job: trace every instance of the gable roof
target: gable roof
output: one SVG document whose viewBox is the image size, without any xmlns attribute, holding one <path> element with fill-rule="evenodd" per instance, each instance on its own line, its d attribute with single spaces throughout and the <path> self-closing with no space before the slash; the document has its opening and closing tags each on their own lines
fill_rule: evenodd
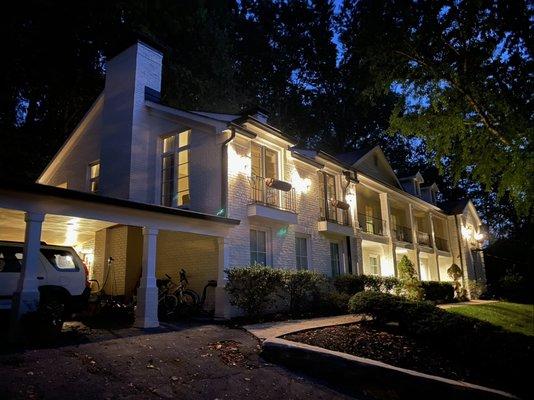
<svg viewBox="0 0 534 400">
<path fill-rule="evenodd" d="M 455 215 L 462 214 L 467 206 L 469 201 L 469 199 L 462 199 L 458 200 L 455 200 L 443 202 L 438 204 L 439 207 L 448 214 L 453 215 Z"/>
<path fill-rule="evenodd" d="M 346 164 L 351 165 L 355 164 L 357 162 L 364 156 L 372 150 L 372 148 L 366 148 L 364 149 L 359 149 L 349 152 L 337 154 L 335 157 L 339 160 Z"/>
<path fill-rule="evenodd" d="M 386 182 L 383 177 L 382 177 L 374 171 L 370 171 L 367 167 L 365 163 L 371 156 L 375 155 L 382 159 L 382 163 L 385 168 L 378 168 L 384 171 L 386 175 L 390 177 L 395 186 L 402 189 L 402 186 L 400 182 L 381 148 L 377 145 L 363 154 L 353 165 L 354 168 L 358 170 L 360 169 L 364 172 L 376 179 L 382 182 Z"/>
</svg>

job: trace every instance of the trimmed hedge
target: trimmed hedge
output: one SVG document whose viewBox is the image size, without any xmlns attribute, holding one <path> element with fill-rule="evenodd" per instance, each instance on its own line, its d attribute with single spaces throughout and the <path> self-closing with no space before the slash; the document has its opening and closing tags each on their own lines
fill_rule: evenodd
<svg viewBox="0 0 534 400">
<path fill-rule="evenodd" d="M 421 281 L 421 287 L 423 291 L 423 299 L 437 304 L 446 303 L 450 303 L 454 301 L 454 287 L 451 283 L 447 282 L 427 281 Z"/>
<path fill-rule="evenodd" d="M 389 292 L 399 290 L 400 284 L 399 280 L 395 277 L 383 277 L 371 275 L 342 275 L 333 279 L 334 286 L 338 292 L 351 295 L 366 290 Z"/>
</svg>

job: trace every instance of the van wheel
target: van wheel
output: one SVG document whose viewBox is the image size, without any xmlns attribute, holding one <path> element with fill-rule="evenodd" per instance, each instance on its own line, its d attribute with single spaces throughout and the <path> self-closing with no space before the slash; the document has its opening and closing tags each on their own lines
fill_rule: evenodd
<svg viewBox="0 0 534 400">
<path fill-rule="evenodd" d="M 65 304 L 61 300 L 57 298 L 52 297 L 47 299 L 41 304 L 40 308 L 40 312 L 41 318 L 46 327 L 50 332 L 56 334 L 60 333 L 63 325 L 65 309 Z"/>
</svg>

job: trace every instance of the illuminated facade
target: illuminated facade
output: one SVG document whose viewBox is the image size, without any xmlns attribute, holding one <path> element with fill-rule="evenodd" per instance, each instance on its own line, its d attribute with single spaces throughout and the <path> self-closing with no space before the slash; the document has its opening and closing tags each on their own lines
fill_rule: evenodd
<svg viewBox="0 0 534 400">
<path fill-rule="evenodd" d="M 441 206 L 436 203 L 438 190 L 435 184 L 426 186 L 421 174 L 398 178 L 379 147 L 335 156 L 321 151 L 299 148 L 297 141 L 269 124 L 267 113 L 256 108 L 237 115 L 183 110 L 164 104 L 160 98 L 163 54 L 142 43 L 137 43 L 108 62 L 105 89 L 64 146 L 39 178 L 39 183 L 139 202 L 190 210 L 240 220 L 224 237 L 198 247 L 199 253 L 187 252 L 191 266 L 195 264 L 195 257 L 212 260 L 214 277 L 221 283 L 226 269 L 258 262 L 277 268 L 299 268 L 319 271 L 329 276 L 344 274 L 370 274 L 394 276 L 399 259 L 405 254 L 413 261 L 421 278 L 427 280 L 448 280 L 447 269 L 454 262 L 464 269 L 465 279 L 484 279 L 481 222 L 471 202 L 466 201 Z M 96 236 L 91 245 L 80 247 L 88 263 L 98 265 L 100 237 Z M 224 293 L 220 289 L 214 302 L 224 303 Z M 214 254 L 201 253 L 204 248 L 213 250 Z M 119 234 L 108 227 L 108 236 Z M 164 259 L 166 254 L 158 254 L 158 259 Z"/>
</svg>

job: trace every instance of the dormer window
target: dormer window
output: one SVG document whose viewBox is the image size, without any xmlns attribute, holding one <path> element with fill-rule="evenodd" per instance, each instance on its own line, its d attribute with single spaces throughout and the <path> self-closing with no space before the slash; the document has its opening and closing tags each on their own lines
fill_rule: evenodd
<svg viewBox="0 0 534 400">
<path fill-rule="evenodd" d="M 188 207 L 190 203 L 189 178 L 189 159 L 190 137 L 190 131 L 188 130 L 163 138 L 161 162 L 162 167 L 161 184 L 161 204 L 170 207 Z"/>
</svg>

